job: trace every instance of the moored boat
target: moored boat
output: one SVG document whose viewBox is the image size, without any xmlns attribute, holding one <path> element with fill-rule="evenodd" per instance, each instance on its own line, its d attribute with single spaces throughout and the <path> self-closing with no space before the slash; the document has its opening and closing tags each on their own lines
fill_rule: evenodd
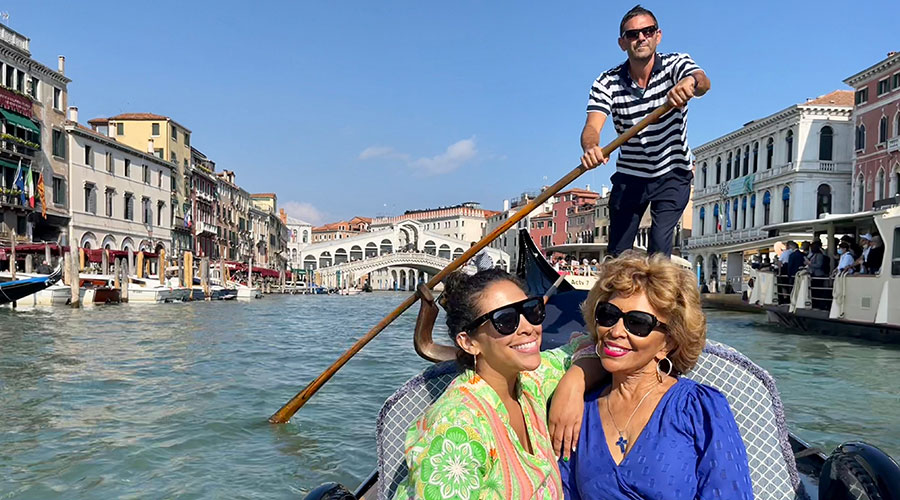
<svg viewBox="0 0 900 500">
<path fill-rule="evenodd" d="M 47 289 L 59 281 L 62 275 L 62 270 L 59 268 L 49 275 L 24 277 L 24 279 L 11 280 L 10 275 L 10 281 L 0 282 L 0 305 L 10 303 L 16 302 L 24 298 L 29 297 L 38 292 Z"/>
</svg>

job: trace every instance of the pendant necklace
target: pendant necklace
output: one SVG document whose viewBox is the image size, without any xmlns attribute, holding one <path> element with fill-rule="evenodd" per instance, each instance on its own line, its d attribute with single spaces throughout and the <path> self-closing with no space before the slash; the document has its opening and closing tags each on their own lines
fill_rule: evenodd
<svg viewBox="0 0 900 500">
<path fill-rule="evenodd" d="M 621 453 L 624 455 L 628 445 L 629 441 L 625 439 L 623 430 L 620 430 L 611 411 L 609 402 L 611 393 L 607 395 L 607 410 L 610 416 L 612 422 L 619 436 L 619 438 L 615 444 L 620 447 Z M 624 429 L 626 430 L 637 411 L 646 399 L 657 387 L 653 387 L 644 395 L 637 405 L 625 424 Z"/>
</svg>

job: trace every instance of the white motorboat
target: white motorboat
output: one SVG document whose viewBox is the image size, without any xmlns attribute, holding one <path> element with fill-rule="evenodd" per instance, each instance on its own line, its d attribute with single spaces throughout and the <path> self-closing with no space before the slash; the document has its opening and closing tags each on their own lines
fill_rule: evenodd
<svg viewBox="0 0 900 500">
<path fill-rule="evenodd" d="M 139 278 L 129 278 L 128 289 L 128 301 L 138 303 L 149 303 L 170 302 L 174 300 L 176 295 L 170 287 L 159 284 L 158 280 Z"/>
</svg>

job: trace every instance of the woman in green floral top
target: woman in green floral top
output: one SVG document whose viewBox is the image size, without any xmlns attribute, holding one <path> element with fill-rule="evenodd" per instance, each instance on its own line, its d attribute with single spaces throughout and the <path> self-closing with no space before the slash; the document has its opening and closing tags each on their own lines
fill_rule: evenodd
<svg viewBox="0 0 900 500">
<path fill-rule="evenodd" d="M 576 351 L 589 358 L 593 345 L 587 336 L 577 338 L 564 347 L 542 353 L 540 349 L 544 304 L 543 297 L 528 298 L 518 279 L 501 270 L 491 269 L 469 276 L 459 273 L 452 275 L 445 284 L 444 294 L 448 328 L 459 350 L 457 359 L 464 369 L 441 396 L 409 430 L 406 439 L 406 453 L 409 475 L 395 495 L 395 499 L 422 498 L 429 500 L 450 499 L 512 498 L 563 499 L 563 493 L 556 456 L 546 421 L 548 399 L 570 367 Z M 598 378 L 602 370 L 593 367 L 586 371 L 574 366 L 563 383 L 580 395 L 585 387 L 585 371 Z"/>
</svg>

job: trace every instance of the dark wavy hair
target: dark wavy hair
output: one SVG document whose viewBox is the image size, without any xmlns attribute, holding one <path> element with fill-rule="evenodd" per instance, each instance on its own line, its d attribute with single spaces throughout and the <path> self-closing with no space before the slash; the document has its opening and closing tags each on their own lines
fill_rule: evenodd
<svg viewBox="0 0 900 500">
<path fill-rule="evenodd" d="M 481 271 L 473 275 L 468 275 L 460 271 L 452 273 L 444 280 L 444 289 L 440 302 L 446 313 L 446 322 L 450 338 L 457 347 L 457 363 L 462 367 L 468 369 L 474 369 L 473 357 L 460 348 L 456 341 L 456 335 L 464 330 L 466 326 L 477 318 L 481 313 L 478 306 L 484 292 L 491 284 L 503 281 L 512 282 L 525 292 L 526 287 L 523 281 L 517 277 L 499 268 L 494 268 Z"/>
<path fill-rule="evenodd" d="M 649 10 L 645 8 L 638 4 L 636 5 L 625 14 L 620 23 L 620 28 L 619 35 L 620 37 L 624 36 L 624 27 L 627 22 L 631 19 L 640 15 L 646 15 L 654 19 L 654 23 L 658 26 L 658 22 L 654 14 Z"/>
</svg>

